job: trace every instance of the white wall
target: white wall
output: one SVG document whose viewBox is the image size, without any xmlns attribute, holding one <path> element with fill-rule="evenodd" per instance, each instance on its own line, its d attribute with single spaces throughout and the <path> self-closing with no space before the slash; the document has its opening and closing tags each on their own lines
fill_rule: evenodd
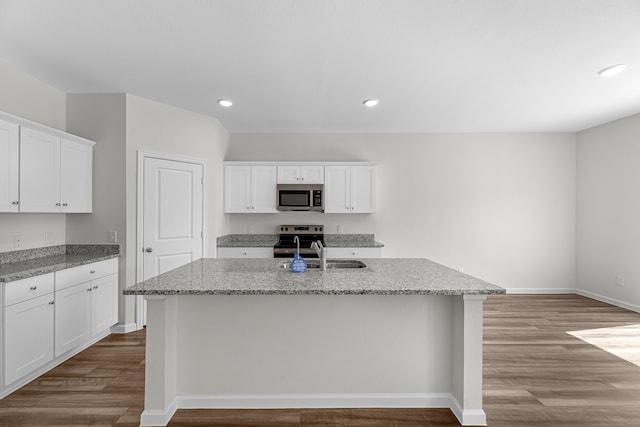
<svg viewBox="0 0 640 427">
<path fill-rule="evenodd" d="M 640 114 L 577 133 L 577 214 L 576 265 L 577 287 L 586 295 L 640 311 Z M 617 275 L 624 277 L 624 287 L 616 286 Z"/>
<path fill-rule="evenodd" d="M 0 110 L 65 131 L 66 105 L 66 94 L 23 73 L 11 65 L 0 62 Z M 15 250 L 13 243 L 13 235 L 17 234 L 21 235 L 22 243 L 21 249 L 25 249 L 45 246 L 45 232 L 51 233 L 51 245 L 64 244 L 66 230 L 64 214 L 22 214 L 0 213 L 0 252 Z"/>
<path fill-rule="evenodd" d="M 123 243 L 126 235 L 125 174 L 126 132 L 126 94 L 69 94 L 67 106 L 67 129 L 71 132 L 95 141 L 93 161 L 93 214 L 67 214 L 67 243 L 109 243 L 108 231 L 116 231 L 118 235 L 118 242 Z M 134 298 L 120 296 L 119 311 L 119 323 L 126 324 L 124 319 L 135 319 Z M 121 289 L 125 287 L 127 266 L 125 262 L 128 247 L 121 244 L 122 256 L 119 263 L 119 283 Z"/>
<path fill-rule="evenodd" d="M 228 232 L 222 210 L 222 162 L 228 147 L 228 133 L 220 124 L 217 119 L 133 96 L 122 94 L 69 94 L 68 120 L 70 128 L 80 135 L 96 141 L 94 156 L 94 210 L 92 215 L 82 216 L 68 215 L 67 222 L 69 243 L 108 242 L 108 231 L 117 231 L 122 253 L 120 264 L 120 288 L 136 284 L 137 204 L 137 154 L 138 150 L 206 160 L 208 169 L 207 193 L 208 207 L 208 232 L 205 240 L 208 253 L 215 254 L 215 236 Z M 135 321 L 135 297 L 120 296 L 119 324 L 129 328 Z"/>
<path fill-rule="evenodd" d="M 300 212 L 273 214 L 227 214 L 231 233 L 245 233 L 250 225 L 255 233 L 275 233 L 275 225 L 287 223 L 325 223 L 325 232 L 336 232 L 336 225 L 344 225 L 344 233 L 374 233 L 377 240 L 385 244 L 384 257 L 425 257 L 455 268 L 464 268 L 465 272 L 518 292 L 530 290 L 555 292 L 573 289 L 575 282 L 575 133 L 553 134 L 232 134 L 230 149 L 226 160 L 341 161 L 373 161 L 377 166 L 377 213 L 369 215 L 327 214 Z"/>
</svg>

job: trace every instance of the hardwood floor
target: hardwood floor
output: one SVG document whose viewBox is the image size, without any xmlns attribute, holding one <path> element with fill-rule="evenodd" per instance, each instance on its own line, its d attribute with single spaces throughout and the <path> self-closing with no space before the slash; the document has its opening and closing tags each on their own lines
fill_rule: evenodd
<svg viewBox="0 0 640 427">
<path fill-rule="evenodd" d="M 485 304 L 484 388 L 485 409 L 490 427 L 635 427 L 640 425 L 640 366 L 578 338 L 572 332 L 611 351 L 626 349 L 627 359 L 637 360 L 640 349 L 640 314 L 628 311 L 576 295 L 490 296 Z M 125 335 L 112 335 L 0 401 L 0 426 L 137 426 L 143 406 L 145 332 L 139 331 Z M 202 426 L 396 426 L 452 427 L 460 425 L 448 409 L 304 409 L 300 410 L 179 410 L 170 422 L 171 427 Z"/>
</svg>

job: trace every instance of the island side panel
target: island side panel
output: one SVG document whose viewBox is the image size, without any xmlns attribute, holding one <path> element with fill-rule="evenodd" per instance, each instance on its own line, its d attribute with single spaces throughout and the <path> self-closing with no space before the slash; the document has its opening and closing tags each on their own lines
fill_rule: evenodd
<svg viewBox="0 0 640 427">
<path fill-rule="evenodd" d="M 213 399 L 208 403 L 201 399 L 202 406 L 216 406 L 215 400 L 233 395 L 240 406 L 244 397 L 250 403 L 258 396 L 277 399 L 282 396 L 318 396 L 318 401 L 305 400 L 309 406 L 322 406 L 323 399 L 333 405 L 341 403 L 332 398 L 342 396 L 357 399 L 344 402 L 365 402 L 368 396 L 386 397 L 402 406 L 402 397 L 413 398 L 412 405 L 433 406 L 434 399 L 446 400 L 452 391 L 451 370 L 451 339 L 452 296 L 396 295 L 321 295 L 209 296 L 179 296 L 178 365 L 178 395 Z"/>
<path fill-rule="evenodd" d="M 453 396 L 456 400 L 452 409 L 462 425 L 471 425 L 475 426 L 486 425 L 486 414 L 482 408 L 483 368 L 483 304 L 486 299 L 486 295 L 464 295 L 453 297 L 453 357 L 452 362 Z"/>
<path fill-rule="evenodd" d="M 140 423 L 141 426 L 166 426 L 177 409 L 176 391 L 177 377 L 177 329 L 178 319 L 177 302 L 178 296 L 158 296 L 148 295 L 144 297 L 147 302 L 146 353 L 145 366 L 145 401 Z"/>
</svg>

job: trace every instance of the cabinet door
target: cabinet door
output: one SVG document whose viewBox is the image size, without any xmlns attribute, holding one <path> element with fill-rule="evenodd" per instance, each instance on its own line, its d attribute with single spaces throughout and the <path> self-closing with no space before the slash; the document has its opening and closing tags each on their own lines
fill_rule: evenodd
<svg viewBox="0 0 640 427">
<path fill-rule="evenodd" d="M 0 212 L 18 212 L 19 206 L 19 196 L 18 192 L 19 174 L 19 126 L 12 123 L 0 120 Z"/>
<path fill-rule="evenodd" d="M 304 184 L 325 184 L 324 176 L 325 170 L 324 166 L 300 166 L 300 182 Z"/>
<path fill-rule="evenodd" d="M 54 330 L 54 294 L 46 295 L 13 305 L 4 308 L 4 373 L 5 385 L 8 385 L 53 360 L 54 350 L 53 346 Z"/>
<path fill-rule="evenodd" d="M 91 298 L 92 287 L 91 282 L 86 282 L 55 292 L 55 358 L 69 351 L 82 345 L 90 339 L 91 327 L 90 320 Z"/>
<path fill-rule="evenodd" d="M 325 169 L 325 182 L 324 193 L 325 201 L 325 213 L 348 213 L 350 210 L 350 168 L 347 166 L 327 166 Z"/>
<path fill-rule="evenodd" d="M 20 212 L 60 212 L 60 138 L 21 126 L 20 135 Z"/>
<path fill-rule="evenodd" d="M 92 210 L 92 158 L 93 148 L 86 145 L 62 139 L 60 151 L 60 197 L 62 212 L 71 213 L 90 213 Z"/>
<path fill-rule="evenodd" d="M 91 298 L 91 337 L 108 329 L 117 322 L 117 301 L 118 281 L 117 274 L 113 274 L 91 282 L 92 287 Z"/>
<path fill-rule="evenodd" d="M 252 178 L 251 189 L 252 193 L 251 202 L 251 213 L 277 213 L 276 200 L 277 177 L 276 166 L 252 166 Z"/>
<path fill-rule="evenodd" d="M 372 166 L 351 166 L 351 213 L 371 213 L 375 211 L 375 168 Z"/>
<path fill-rule="evenodd" d="M 224 193 L 224 213 L 250 213 L 251 201 L 251 166 L 225 166 Z"/>
<path fill-rule="evenodd" d="M 299 183 L 300 179 L 300 167 L 296 165 L 285 165 L 281 166 L 277 166 L 277 184 L 295 184 Z"/>
</svg>

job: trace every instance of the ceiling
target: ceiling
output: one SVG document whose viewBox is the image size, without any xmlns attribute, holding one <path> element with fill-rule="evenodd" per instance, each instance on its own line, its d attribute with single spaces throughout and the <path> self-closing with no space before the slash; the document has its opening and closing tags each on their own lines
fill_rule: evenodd
<svg viewBox="0 0 640 427">
<path fill-rule="evenodd" d="M 30 75 L 68 93 L 124 92 L 217 117 L 230 132 L 527 132 L 577 131 L 640 112 L 640 0 L 138 0 L 0 0 L 0 60 L 12 64 Z M 602 78 L 596 71 L 616 63 L 629 65 L 618 77 Z M 380 98 L 379 106 L 367 109 L 361 102 L 367 98 Z M 230 98 L 235 104 L 226 109 L 216 104 L 219 98 Z"/>
</svg>

